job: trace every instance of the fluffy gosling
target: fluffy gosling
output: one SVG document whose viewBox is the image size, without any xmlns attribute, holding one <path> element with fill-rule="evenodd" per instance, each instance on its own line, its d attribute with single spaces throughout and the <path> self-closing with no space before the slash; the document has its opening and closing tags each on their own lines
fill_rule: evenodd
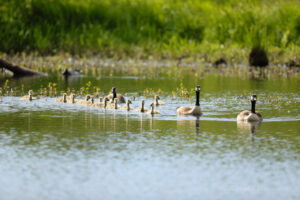
<svg viewBox="0 0 300 200">
<path fill-rule="evenodd" d="M 28 95 L 26 95 L 22 97 L 21 96 L 21 100 L 25 100 L 30 101 L 40 99 L 40 98 L 38 95 L 35 99 L 33 96 L 33 91 L 31 90 L 29 90 Z"/>
<path fill-rule="evenodd" d="M 58 98 L 54 101 L 56 102 L 60 102 L 67 103 L 67 94 L 65 93 L 64 92 L 63 97 Z"/>
<path fill-rule="evenodd" d="M 153 115 L 154 114 L 159 114 L 161 113 L 157 110 L 155 110 L 155 105 L 156 104 L 152 103 L 149 105 L 151 106 L 151 110 L 150 110 L 146 113 L 151 114 Z"/>
<path fill-rule="evenodd" d="M 127 99 L 126 106 L 119 107 L 122 109 L 127 109 L 125 110 L 129 111 L 131 110 L 130 103 L 131 105 L 131 100 L 129 99 Z"/>
<path fill-rule="evenodd" d="M 165 103 L 165 102 L 158 100 L 161 98 L 157 95 L 155 95 L 155 105 L 157 106 L 166 104 Z"/>
<path fill-rule="evenodd" d="M 145 100 L 142 100 L 142 104 L 141 107 L 136 108 L 135 110 L 139 112 L 144 112 L 148 111 L 147 107 L 146 109 L 144 105 L 145 104 Z"/>
</svg>

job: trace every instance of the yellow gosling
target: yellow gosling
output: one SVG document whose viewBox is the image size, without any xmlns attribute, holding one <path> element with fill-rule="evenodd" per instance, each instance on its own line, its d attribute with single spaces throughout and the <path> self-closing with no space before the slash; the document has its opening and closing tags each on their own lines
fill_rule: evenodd
<svg viewBox="0 0 300 200">
<path fill-rule="evenodd" d="M 157 106 L 166 104 L 165 103 L 165 102 L 158 100 L 161 98 L 157 95 L 155 95 L 155 105 Z"/>
<path fill-rule="evenodd" d="M 54 101 L 56 102 L 60 102 L 67 103 L 67 94 L 65 93 L 64 92 L 63 97 L 58 98 Z"/>
<path fill-rule="evenodd" d="M 148 111 L 147 107 L 146 109 L 144 105 L 145 104 L 145 100 L 142 100 L 142 106 L 135 109 L 136 111 L 140 112 L 144 112 Z"/>
<path fill-rule="evenodd" d="M 249 110 L 245 110 L 240 113 L 237 117 L 237 121 L 241 121 L 252 122 L 262 121 L 263 120 L 262 115 L 258 112 L 255 111 L 255 105 L 257 100 L 257 96 L 256 95 L 252 95 L 251 98 L 251 113 Z"/>
<path fill-rule="evenodd" d="M 108 109 L 118 109 L 118 100 L 116 99 L 114 99 L 114 103 L 110 103 L 105 107 Z"/>
<path fill-rule="evenodd" d="M 151 110 L 148 111 L 147 114 L 151 114 L 151 115 L 155 114 L 159 114 L 161 113 L 157 110 L 155 110 L 155 105 L 156 104 L 152 103 L 149 105 L 151 106 Z"/>
<path fill-rule="evenodd" d="M 75 103 L 81 105 L 86 105 L 90 104 L 90 101 L 89 101 L 91 98 L 90 94 L 89 96 L 88 94 L 85 98 L 85 100 L 82 100 Z"/>
<path fill-rule="evenodd" d="M 104 106 L 103 106 L 105 110 L 107 107 L 109 99 L 105 97 L 104 100 Z"/>
<path fill-rule="evenodd" d="M 70 103 L 74 104 L 77 103 L 77 100 L 75 99 L 76 95 L 75 94 L 71 94 L 68 98 L 67 96 L 67 102 Z"/>
<path fill-rule="evenodd" d="M 104 107 L 105 102 L 103 102 L 103 98 L 101 97 L 100 96 L 99 101 L 98 103 L 95 103 L 91 106 L 96 107 Z"/>
<path fill-rule="evenodd" d="M 130 103 L 131 105 L 131 100 L 127 99 L 126 106 L 119 107 L 122 109 L 127 109 L 125 110 L 129 111 L 131 110 Z"/>
<path fill-rule="evenodd" d="M 200 86 L 196 86 L 195 90 L 196 92 L 196 102 L 195 106 L 183 106 L 176 109 L 178 114 L 181 115 L 186 115 L 201 116 L 202 114 L 200 107 Z"/>
<path fill-rule="evenodd" d="M 29 90 L 28 95 L 26 95 L 22 97 L 21 96 L 21 100 L 25 100 L 30 101 L 35 100 L 33 97 L 33 91 L 31 90 Z"/>
</svg>

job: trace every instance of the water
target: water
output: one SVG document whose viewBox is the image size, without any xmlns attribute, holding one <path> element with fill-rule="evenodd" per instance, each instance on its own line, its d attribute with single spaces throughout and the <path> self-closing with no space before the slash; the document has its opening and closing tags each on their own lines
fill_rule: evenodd
<svg viewBox="0 0 300 200">
<path fill-rule="evenodd" d="M 19 97 L 9 96 L 3 97 L 0 106 L 0 199 L 10 200 L 17 199 L 193 199 L 300 199 L 300 121 L 299 108 L 300 102 L 299 79 L 278 78 L 262 80 L 253 80 L 245 78 L 209 75 L 196 79 L 190 76 L 153 78 L 129 76 L 93 76 L 87 75 L 67 81 L 56 73 L 44 78 L 20 80 L 10 80 L 10 87 L 20 89 L 24 83 L 24 91 L 31 89 L 37 90 L 48 85 L 49 82 L 56 82 L 59 91 L 71 88 L 77 90 L 89 81 L 107 93 L 113 85 L 128 98 L 137 95 L 137 99 L 132 104 L 133 108 L 139 106 L 141 99 L 146 99 L 146 107 L 152 102 L 151 98 L 142 96 L 145 88 L 153 88 L 154 92 L 160 89 L 165 92 L 160 98 L 167 104 L 156 108 L 162 113 L 154 116 L 124 110 L 107 110 L 85 106 L 60 103 L 56 103 L 54 98 L 46 97 L 31 102 L 21 101 Z M 180 86 L 181 82 L 188 88 L 193 88 L 197 84 L 201 85 L 201 107 L 204 114 L 201 118 L 176 116 L 176 107 L 192 103 L 184 98 L 174 98 L 171 92 Z M 237 124 L 236 117 L 241 110 L 250 109 L 250 101 L 240 97 L 244 92 L 257 94 L 259 98 L 257 109 L 262 113 L 264 120 L 260 125 Z M 6 82 L 2 77 L 1 82 Z"/>
</svg>

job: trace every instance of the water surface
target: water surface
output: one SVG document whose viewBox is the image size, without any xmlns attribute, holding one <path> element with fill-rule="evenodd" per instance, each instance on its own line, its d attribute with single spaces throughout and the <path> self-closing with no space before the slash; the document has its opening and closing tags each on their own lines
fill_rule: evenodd
<svg viewBox="0 0 300 200">
<path fill-rule="evenodd" d="M 152 98 L 144 96 L 145 89 L 150 88 L 163 91 L 161 98 L 167 104 L 156 108 L 162 114 L 153 116 L 132 111 L 103 109 L 55 102 L 55 98 L 41 96 L 40 100 L 29 102 L 20 100 L 19 96 L 4 96 L 0 105 L 0 199 L 157 199 L 300 199 L 300 119 L 299 108 L 300 102 L 299 79 L 276 78 L 272 79 L 254 80 L 245 78 L 208 75 L 197 79 L 191 76 L 185 76 L 181 78 L 163 77 L 152 78 L 132 76 L 109 76 L 105 74 L 98 76 L 85 75 L 75 79 L 64 80 L 60 75 L 51 74 L 44 78 L 20 80 L 10 80 L 9 86 L 17 90 L 39 89 L 47 86 L 49 82 L 56 83 L 58 91 L 70 89 L 78 90 L 89 81 L 106 93 L 114 86 L 128 98 L 137 97 L 131 107 L 139 107 L 141 99 L 146 99 L 146 107 L 152 102 Z M 201 106 L 203 113 L 202 118 L 176 116 L 176 107 L 183 105 L 191 105 L 190 99 L 182 98 L 171 94 L 181 84 L 190 89 L 199 84 L 201 88 Z M 262 113 L 264 120 L 260 125 L 237 124 L 236 117 L 239 112 L 250 107 L 249 100 L 242 96 L 255 93 L 260 97 L 256 108 Z M 3 85 L 6 79 L 2 78 Z"/>
</svg>

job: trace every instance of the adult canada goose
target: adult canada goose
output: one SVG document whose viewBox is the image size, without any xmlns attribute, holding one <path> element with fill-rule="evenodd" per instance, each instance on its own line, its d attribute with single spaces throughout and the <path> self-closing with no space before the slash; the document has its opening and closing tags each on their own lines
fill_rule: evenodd
<svg viewBox="0 0 300 200">
<path fill-rule="evenodd" d="M 38 95 L 35 99 L 33 96 L 33 91 L 31 90 L 29 90 L 28 95 L 26 95 L 22 97 L 21 96 L 21 100 L 25 100 L 30 101 L 35 100 L 40 98 Z"/>
<path fill-rule="evenodd" d="M 256 95 L 252 95 L 251 98 L 251 112 L 247 110 L 242 111 L 237 117 L 237 121 L 244 121 L 251 122 L 258 121 L 262 121 L 262 115 L 258 112 L 255 111 L 255 105 L 257 100 L 257 96 Z"/>
<path fill-rule="evenodd" d="M 117 98 L 119 103 L 126 103 L 126 101 L 124 97 L 120 94 L 117 94 L 116 89 L 117 88 L 112 88 L 112 94 L 105 96 L 110 100 L 112 101 L 110 102 L 114 102 L 114 99 Z"/>
<path fill-rule="evenodd" d="M 144 105 L 145 104 L 145 100 L 142 100 L 142 106 L 135 109 L 135 110 L 139 112 L 143 112 L 148 111 L 147 107 L 146 109 Z"/>
<path fill-rule="evenodd" d="M 161 113 L 157 110 L 155 110 L 155 105 L 156 104 L 152 103 L 149 105 L 151 106 L 151 110 L 150 110 L 146 113 L 151 114 L 153 115 L 154 114 L 159 114 Z"/>
<path fill-rule="evenodd" d="M 156 106 L 160 105 L 164 105 L 165 103 L 164 102 L 159 100 L 161 98 L 157 95 L 155 95 L 155 104 Z"/>
<path fill-rule="evenodd" d="M 65 93 L 64 92 L 63 97 L 58 98 L 54 101 L 56 102 L 60 102 L 67 103 L 67 94 Z"/>
<path fill-rule="evenodd" d="M 91 101 L 88 101 L 92 98 L 91 97 L 90 95 L 86 95 L 85 100 L 83 100 L 76 102 L 76 104 L 83 105 L 90 105 L 91 103 Z"/>
<path fill-rule="evenodd" d="M 91 106 L 96 107 L 104 107 L 105 102 L 103 102 L 103 98 L 101 97 L 100 96 L 99 101 L 98 103 L 95 103 Z"/>
<path fill-rule="evenodd" d="M 63 71 L 62 75 L 66 77 L 71 76 L 79 76 L 80 74 L 80 70 L 68 68 L 67 68 Z"/>
<path fill-rule="evenodd" d="M 126 109 L 128 111 L 132 110 L 131 109 L 130 105 L 131 101 L 130 99 L 127 99 L 126 106 L 122 106 L 121 109 Z"/>
<path fill-rule="evenodd" d="M 200 86 L 196 86 L 195 90 L 196 92 L 196 102 L 195 106 L 184 106 L 177 108 L 177 113 L 180 115 L 186 115 L 201 116 L 202 114 L 200 107 Z"/>
</svg>

